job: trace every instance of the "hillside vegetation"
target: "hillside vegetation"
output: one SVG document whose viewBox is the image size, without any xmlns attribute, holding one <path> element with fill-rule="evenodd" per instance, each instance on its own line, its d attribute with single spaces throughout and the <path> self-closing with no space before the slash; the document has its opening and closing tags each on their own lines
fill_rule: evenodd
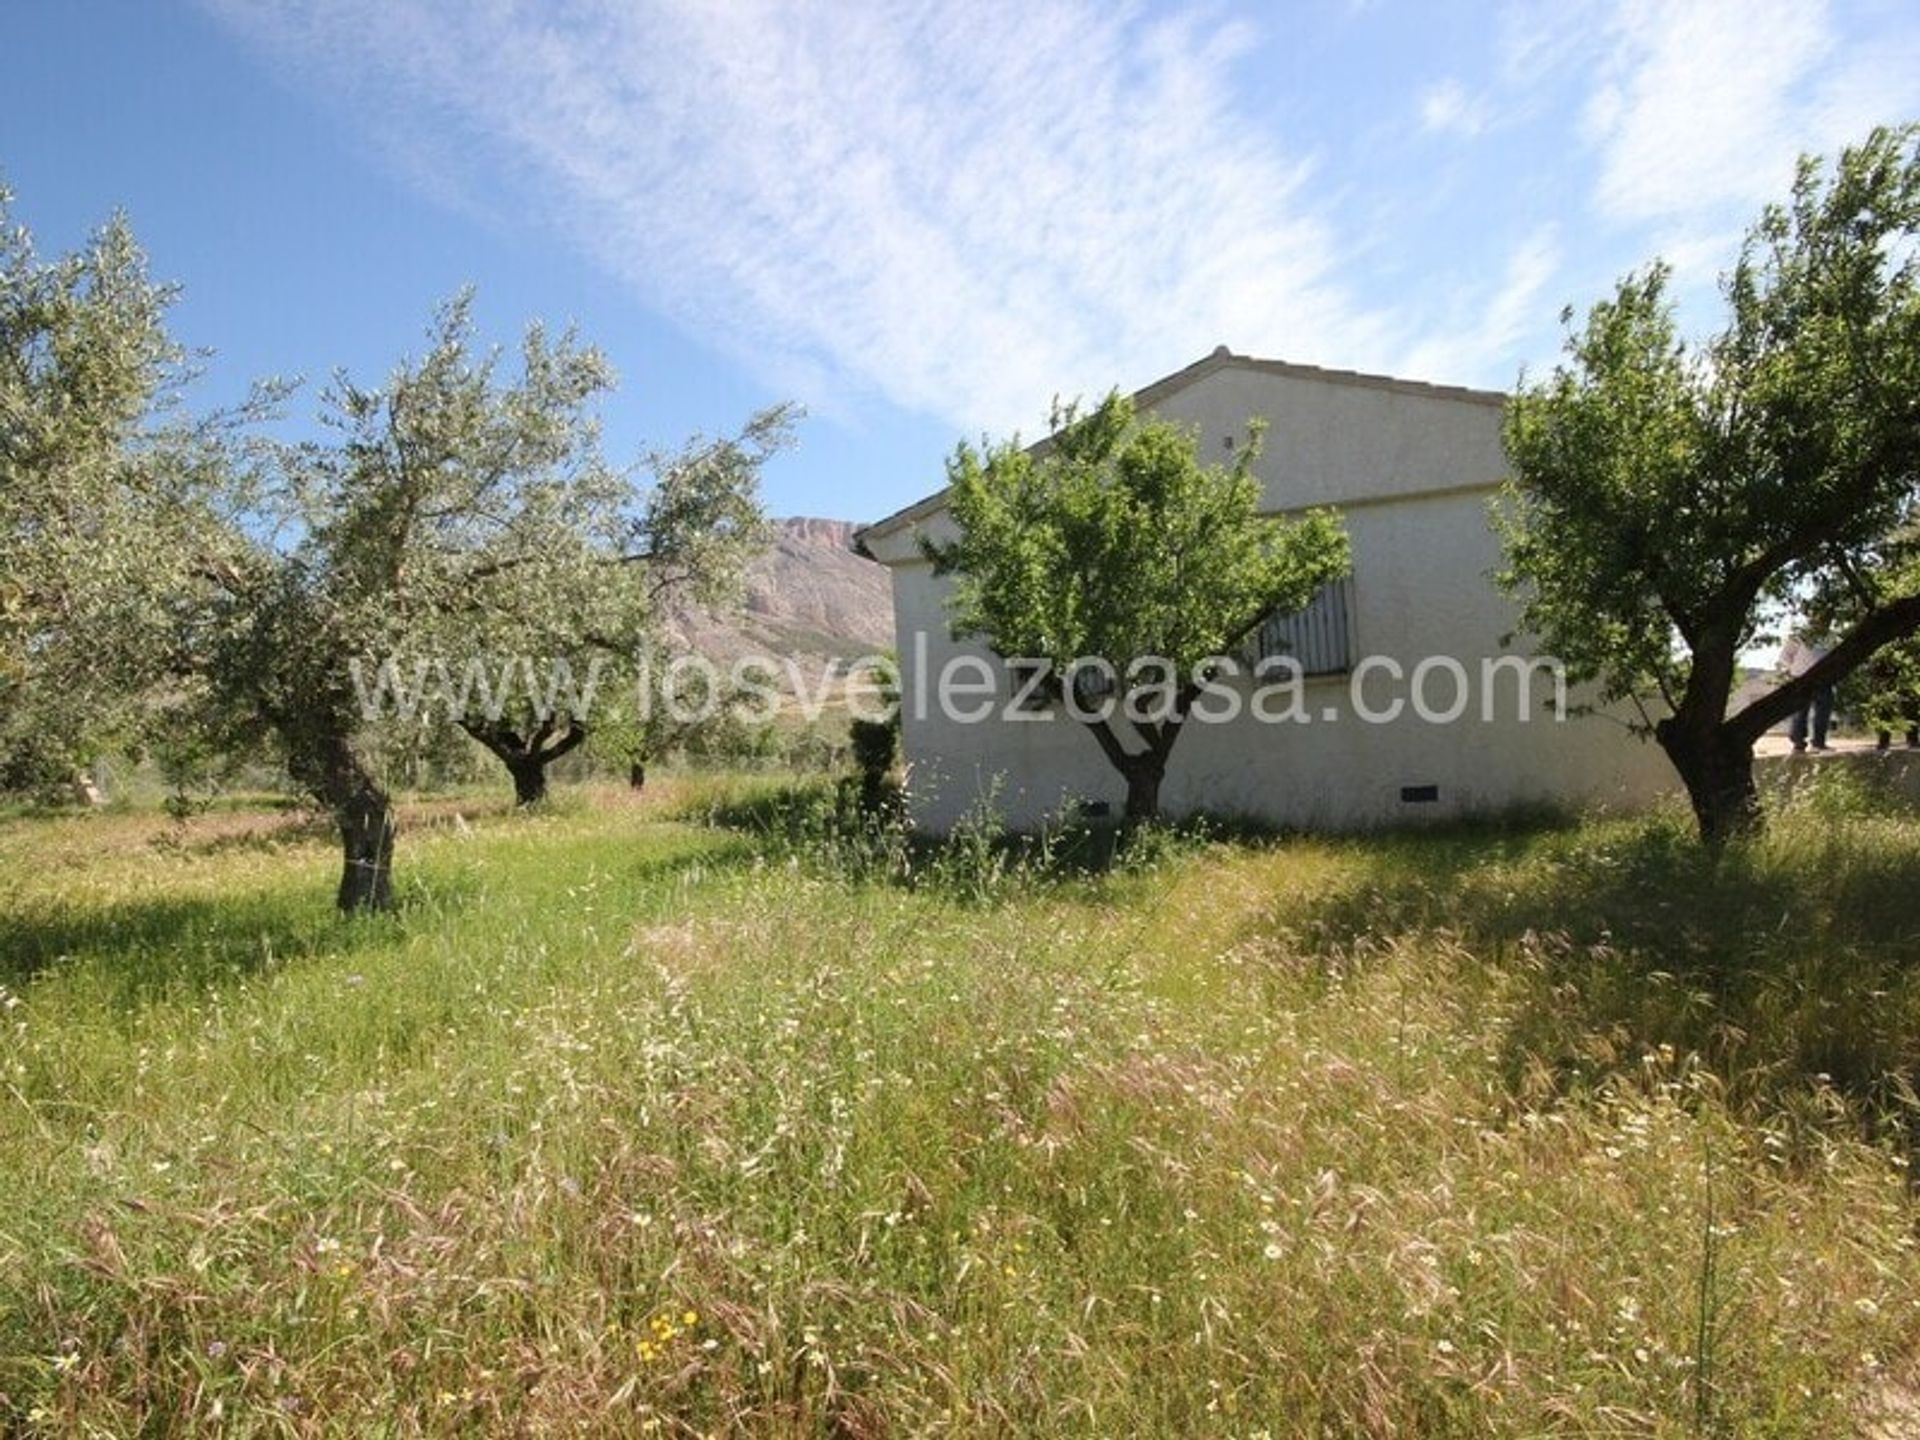
<svg viewBox="0 0 1920 1440">
<path fill-rule="evenodd" d="M 523 818 L 442 804 L 414 812 L 396 915 L 343 921 L 326 902 L 336 858 L 324 832 L 266 812 L 5 821 L 0 833 L 0 1430 L 26 1433 L 800 1435 L 1811 1435 L 1913 1433 L 1920 1276 L 1903 1141 L 1920 1008 L 1920 824 L 1804 804 L 1761 842 L 1712 858 L 1672 818 L 1338 841 L 1157 841 L 1099 874 L 974 838 L 939 854 L 905 849 L 858 881 L 820 863 L 800 806 L 681 780 L 637 801 L 608 790 Z M 775 817 L 760 828 L 711 824 L 711 814 Z"/>
</svg>

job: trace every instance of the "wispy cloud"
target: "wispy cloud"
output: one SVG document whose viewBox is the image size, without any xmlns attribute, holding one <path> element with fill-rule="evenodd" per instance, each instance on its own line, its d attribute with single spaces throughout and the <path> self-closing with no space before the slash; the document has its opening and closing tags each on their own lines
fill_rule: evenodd
<svg viewBox="0 0 1920 1440">
<path fill-rule="evenodd" d="M 1464 378 L 1495 386 L 1509 384 L 1525 359 L 1524 342 L 1544 329 L 1542 322 L 1551 308 L 1543 304 L 1546 288 L 1561 266 L 1562 251 L 1557 226 L 1547 222 L 1524 237 L 1509 253 L 1497 282 L 1463 297 L 1464 312 L 1451 317 L 1445 329 L 1413 345 L 1401 363 L 1401 370 L 1408 375 Z"/>
<path fill-rule="evenodd" d="M 1797 153 L 1832 150 L 1877 122 L 1920 112 L 1920 31 L 1907 0 L 1577 0 L 1546 7 L 1512 4 L 1486 33 L 1486 54 L 1459 53 L 1387 128 L 1473 138 L 1436 167 L 1357 146 L 1347 128 L 1268 94 L 1287 37 L 1258 35 L 1212 0 L 1172 0 L 1175 11 L 1089 0 L 877 0 L 853 5 L 737 0 L 201 0 L 329 101 L 440 204 L 534 214 L 652 306 L 777 389 L 834 412 L 879 400 L 969 430 L 1037 426 L 1050 396 L 1146 382 L 1222 343 L 1259 354 L 1489 384 L 1552 352 L 1554 311 L 1657 250 L 1686 261 L 1683 286 L 1709 279 L 1760 202 L 1783 194 Z M 1516 241 L 1458 239 L 1462 215 Z M 1364 87 L 1369 58 L 1336 49 Z M 1378 17 L 1338 17 L 1350 38 Z"/>
<path fill-rule="evenodd" d="M 1702 305 L 1761 205 L 1786 195 L 1800 154 L 1831 155 L 1862 138 L 1873 125 L 1910 119 L 1920 108 L 1920 30 L 1907 6 L 1842 5 L 1833 0 L 1627 0 L 1598 31 L 1598 80 L 1586 101 L 1583 130 L 1598 150 L 1594 205 L 1604 218 L 1643 231 L 1645 252 L 1661 254 L 1674 268 L 1679 293 Z"/>
<path fill-rule="evenodd" d="M 342 85 L 372 131 L 434 136 L 435 154 L 509 165 L 568 237 L 681 323 L 778 381 L 869 393 L 968 428 L 1034 424 L 1051 394 L 1148 380 L 1220 343 L 1311 360 L 1375 364 L 1390 351 L 1386 318 L 1341 282 L 1338 236 L 1305 194 L 1312 166 L 1234 114 L 1232 72 L 1250 37 L 1239 25 L 1194 16 L 1158 18 L 1091 0 L 796 6 L 772 0 L 579 1 L 561 8 L 452 0 L 209 0 L 229 22 L 307 74 Z"/>
<path fill-rule="evenodd" d="M 1602 149 L 1597 199 L 1603 211 L 1618 219 L 1645 222 L 1731 203 L 1750 204 L 1780 193 L 1796 152 L 1814 140 L 1807 122 L 1808 84 L 1833 46 L 1824 5 L 1812 0 L 1634 0 L 1620 7 L 1613 19 L 1604 80 L 1588 104 L 1587 125 Z"/>
<path fill-rule="evenodd" d="M 1562 141 L 1569 163 L 1592 164 L 1588 201 L 1602 226 L 1583 248 L 1590 263 L 1618 256 L 1620 268 L 1658 253 L 1673 265 L 1681 292 L 1703 302 L 1762 204 L 1785 196 L 1800 154 L 1831 155 L 1878 124 L 1902 122 L 1920 112 L 1920 27 L 1910 5 L 1866 0 L 1572 0 L 1564 7 L 1513 7 L 1502 24 L 1501 103 L 1538 105 L 1556 93 L 1576 98 L 1578 121 Z"/>
<path fill-rule="evenodd" d="M 1436 133 L 1452 133 L 1470 138 L 1478 135 L 1486 129 L 1491 119 L 1490 107 L 1484 97 L 1472 94 L 1458 79 L 1448 78 L 1426 89 L 1420 97 L 1419 109 L 1423 129 Z"/>
</svg>

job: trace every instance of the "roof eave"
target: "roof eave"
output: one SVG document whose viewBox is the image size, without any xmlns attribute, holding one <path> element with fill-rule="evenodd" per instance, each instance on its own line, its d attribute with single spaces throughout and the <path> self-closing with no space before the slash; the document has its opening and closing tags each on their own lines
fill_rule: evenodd
<svg viewBox="0 0 1920 1440">
<path fill-rule="evenodd" d="M 1364 387 L 1418 396 L 1503 407 L 1509 397 L 1501 392 L 1412 380 L 1352 370 L 1328 368 L 1236 354 L 1223 345 L 1201 359 L 1133 393 L 1132 401 L 1137 409 L 1146 409 L 1221 369 L 1230 367 L 1325 383 Z M 867 545 L 868 538 L 883 538 L 938 512 L 944 505 L 948 491 L 945 487 L 854 532 L 851 543 L 856 553 L 875 559 Z M 1051 435 L 1027 447 L 1029 454 L 1042 455 L 1053 444 Z"/>
</svg>

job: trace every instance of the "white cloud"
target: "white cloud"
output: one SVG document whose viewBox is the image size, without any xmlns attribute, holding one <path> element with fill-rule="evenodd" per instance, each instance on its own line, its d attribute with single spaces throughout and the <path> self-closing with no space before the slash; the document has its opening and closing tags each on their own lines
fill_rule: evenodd
<svg viewBox="0 0 1920 1440">
<path fill-rule="evenodd" d="M 1877 0 L 1570 0 L 1566 9 L 1513 6 L 1504 18 L 1498 50 L 1502 113 L 1547 113 L 1570 100 L 1577 106 L 1577 121 L 1558 142 L 1570 161 L 1584 148 L 1594 167 L 1590 193 L 1594 210 L 1607 224 L 1579 237 L 1574 269 L 1591 277 L 1660 255 L 1673 265 L 1684 317 L 1707 323 L 1717 311 L 1714 281 L 1734 259 L 1742 235 L 1765 203 L 1786 197 L 1800 154 L 1832 155 L 1877 124 L 1902 121 L 1920 111 L 1920 28 L 1910 4 Z"/>
<path fill-rule="evenodd" d="M 1490 109 L 1483 97 L 1472 95 L 1458 79 L 1448 78 L 1424 91 L 1420 100 L 1420 112 L 1423 129 L 1435 133 L 1453 133 L 1472 138 L 1482 133 L 1491 121 Z"/>
<path fill-rule="evenodd" d="M 1453 317 L 1452 326 L 1412 346 L 1401 365 L 1402 373 L 1423 378 L 1501 388 L 1511 385 L 1525 353 L 1525 342 L 1540 334 L 1554 315 L 1543 303 L 1543 291 L 1561 267 L 1562 250 L 1556 226 L 1548 222 L 1529 233 L 1510 251 L 1498 282 L 1488 290 L 1468 296 L 1462 313 Z"/>
<path fill-rule="evenodd" d="M 1500 7 L 1494 29 L 1494 52 L 1503 89 L 1522 92 L 1576 63 L 1584 63 L 1595 36 L 1618 0 L 1558 0 L 1552 4 L 1525 3 L 1521 0 L 1509 0 Z"/>
<path fill-rule="evenodd" d="M 778 0 L 581 0 L 558 11 L 504 0 L 209 0 L 223 17 L 305 75 L 344 92 L 369 127 L 484 167 L 508 164 L 565 234 L 666 313 L 771 378 L 810 374 L 970 428 L 1035 424 L 1049 396 L 1146 381 L 1218 344 L 1337 364 L 1376 364 L 1387 351 L 1387 322 L 1340 283 L 1338 238 L 1304 195 L 1310 168 L 1233 113 L 1231 69 L 1250 41 L 1242 27 L 1192 18 L 1154 19 L 1093 0 L 797 6 Z"/>
<path fill-rule="evenodd" d="M 1601 148 L 1597 199 L 1603 212 L 1620 221 L 1650 222 L 1738 209 L 1744 213 L 1785 193 L 1800 152 L 1827 153 L 1861 137 L 1872 123 L 1902 119 L 1920 100 L 1920 68 L 1914 65 L 1912 38 L 1889 54 L 1874 37 L 1855 32 L 1842 45 L 1835 17 L 1825 0 L 1630 0 L 1612 17 L 1601 81 L 1587 105 L 1586 130 Z"/>
</svg>

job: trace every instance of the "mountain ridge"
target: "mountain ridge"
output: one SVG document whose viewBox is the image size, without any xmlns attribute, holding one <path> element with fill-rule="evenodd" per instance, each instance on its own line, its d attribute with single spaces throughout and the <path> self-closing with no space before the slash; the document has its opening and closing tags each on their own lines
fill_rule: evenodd
<svg viewBox="0 0 1920 1440">
<path fill-rule="evenodd" d="M 852 551 L 853 521 L 797 515 L 770 520 L 771 542 L 746 568 L 741 605 L 724 610 L 687 609 L 674 618 L 679 641 L 719 663 L 730 663 L 751 654 L 806 661 L 849 661 L 890 649 L 894 639 L 891 582 L 886 568 Z"/>
</svg>

